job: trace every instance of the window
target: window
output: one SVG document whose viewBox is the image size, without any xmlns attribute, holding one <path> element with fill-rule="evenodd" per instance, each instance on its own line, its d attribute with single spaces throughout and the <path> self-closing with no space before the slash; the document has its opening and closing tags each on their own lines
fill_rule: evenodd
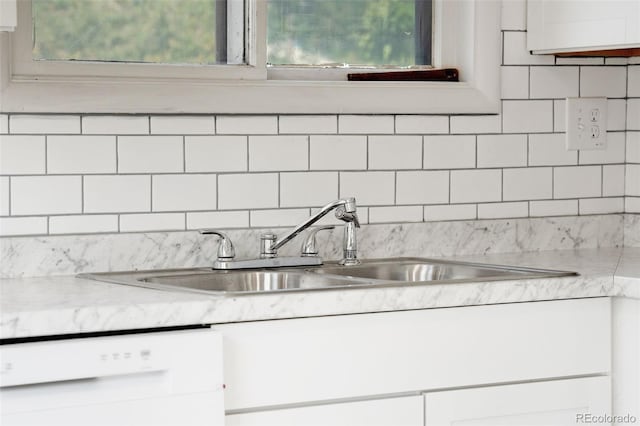
<svg viewBox="0 0 640 426">
<path fill-rule="evenodd" d="M 42 0 L 18 0 L 17 32 L 0 34 L 2 97 L 0 108 L 4 111 L 62 112 L 271 113 L 414 113 L 497 112 L 499 51 L 499 1 L 493 0 Z M 463 83 L 394 82 L 347 82 L 345 73 L 355 69 L 411 69 L 430 67 L 459 67 Z"/>
<path fill-rule="evenodd" d="M 431 37 L 431 1 L 415 0 L 269 0 L 267 8 L 267 62 L 272 65 L 293 65 L 406 67 L 430 65 Z"/>
<path fill-rule="evenodd" d="M 203 64 L 227 63 L 227 55 L 220 45 L 216 32 L 222 12 L 226 16 L 226 4 L 212 0 L 104 0 L 98 1 L 76 0 L 32 0 L 33 34 L 32 59 L 37 60 L 57 60 L 152 63 Z M 220 25 L 226 25 L 224 19 Z"/>
</svg>

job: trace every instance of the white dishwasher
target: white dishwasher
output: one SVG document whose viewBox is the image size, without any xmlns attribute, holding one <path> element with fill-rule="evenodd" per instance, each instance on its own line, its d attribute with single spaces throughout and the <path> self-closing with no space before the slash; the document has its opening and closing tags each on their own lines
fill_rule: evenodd
<svg viewBox="0 0 640 426">
<path fill-rule="evenodd" d="M 105 426 L 172 425 L 224 425 L 224 415 L 221 335 L 209 329 L 197 329 L 74 339 L 0 345 L 0 424 L 4 426 L 25 425 Z"/>
</svg>

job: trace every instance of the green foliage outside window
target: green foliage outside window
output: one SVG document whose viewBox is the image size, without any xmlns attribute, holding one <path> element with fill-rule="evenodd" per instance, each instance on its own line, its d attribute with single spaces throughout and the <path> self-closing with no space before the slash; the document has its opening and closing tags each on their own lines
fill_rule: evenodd
<svg viewBox="0 0 640 426">
<path fill-rule="evenodd" d="M 134 62 L 207 64 L 215 63 L 215 0 L 32 0 L 34 20 L 34 44 L 33 55 L 34 59 L 115 61 Z M 319 64 L 334 63 L 405 66 L 414 64 L 414 0 L 268 0 L 268 62 L 274 64 Z"/>
</svg>

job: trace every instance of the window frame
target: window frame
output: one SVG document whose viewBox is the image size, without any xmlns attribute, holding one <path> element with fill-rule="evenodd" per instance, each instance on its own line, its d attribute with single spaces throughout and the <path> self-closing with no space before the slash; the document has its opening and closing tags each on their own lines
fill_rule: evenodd
<svg viewBox="0 0 640 426">
<path fill-rule="evenodd" d="M 182 113 L 203 114 L 315 114 L 324 113 L 375 114 L 380 113 L 403 114 L 446 114 L 455 113 L 492 114 L 499 113 L 500 21 L 500 0 L 434 0 L 434 36 L 433 61 L 435 66 L 459 68 L 461 82 L 352 82 L 323 79 L 321 70 L 310 70 L 316 76 L 291 79 L 281 79 L 268 70 L 266 64 L 266 4 L 264 0 L 247 0 L 247 65 L 219 65 L 201 66 L 142 64 L 64 63 L 30 61 L 30 35 L 30 0 L 18 0 L 18 26 L 15 33 L 0 33 L 0 112 L 65 113 L 139 113 L 170 114 Z M 75 67 L 70 73 L 67 66 Z"/>
</svg>

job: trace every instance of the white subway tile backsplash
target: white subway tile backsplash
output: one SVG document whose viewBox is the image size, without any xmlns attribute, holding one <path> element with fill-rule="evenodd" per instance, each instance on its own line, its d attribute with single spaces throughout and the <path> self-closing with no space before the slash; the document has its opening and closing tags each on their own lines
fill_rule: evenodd
<svg viewBox="0 0 640 426">
<path fill-rule="evenodd" d="M 76 134 L 80 133 L 80 117 L 71 115 L 11 115 L 10 120 L 10 130 L 12 134 Z"/>
<path fill-rule="evenodd" d="M 280 173 L 280 207 L 309 207 L 323 205 L 332 200 L 338 198 L 338 172 L 303 172 L 297 173 Z"/>
<path fill-rule="evenodd" d="M 369 136 L 368 145 L 368 169 L 392 170 L 401 169 L 418 169 L 422 168 L 422 136 L 408 136 L 386 135 L 384 136 Z"/>
<path fill-rule="evenodd" d="M 625 172 L 625 184 L 626 188 L 625 191 L 627 196 L 640 196 L 640 165 L 634 164 L 627 164 Z"/>
<path fill-rule="evenodd" d="M 557 67 L 558 66 L 531 67 L 530 92 L 530 98 L 548 99 L 572 97 L 578 96 L 579 92 L 579 68 L 571 66 Z"/>
<path fill-rule="evenodd" d="M 475 134 L 500 133 L 500 122 L 501 117 L 497 115 L 477 116 L 469 116 L 455 115 L 450 117 L 450 133 L 455 134 Z"/>
<path fill-rule="evenodd" d="M 11 177 L 11 215 L 19 215 L 82 213 L 82 185 L 80 176 L 25 176 L 23 177 Z"/>
<path fill-rule="evenodd" d="M 445 135 L 441 136 L 424 136 L 424 169 L 444 169 L 467 168 L 474 168 L 476 163 L 476 136 L 468 135 Z"/>
<path fill-rule="evenodd" d="M 396 193 L 396 204 L 443 204 L 449 202 L 449 171 L 401 171 L 397 172 Z"/>
<path fill-rule="evenodd" d="M 621 163 L 625 162 L 625 132 L 608 132 L 606 149 L 602 150 L 583 150 L 579 151 L 579 164 L 600 164 Z"/>
<path fill-rule="evenodd" d="M 76 136 L 48 136 L 47 141 L 47 170 L 49 174 L 82 174 L 116 173 L 116 136 L 90 136 L 78 135 Z"/>
<path fill-rule="evenodd" d="M 636 163 L 640 164 L 640 132 L 626 132 L 626 161 L 629 163 Z"/>
<path fill-rule="evenodd" d="M 284 115 L 279 117 L 279 134 L 333 134 L 337 133 L 337 123 L 338 119 L 336 115 Z"/>
<path fill-rule="evenodd" d="M 578 166 L 576 167 L 558 167 L 554 169 L 554 198 L 564 198 L 597 197 L 601 196 L 602 179 L 600 166 Z"/>
<path fill-rule="evenodd" d="M 9 187 L 9 177 L 0 177 L 0 216 L 9 216 L 9 192 L 10 194 Z"/>
<path fill-rule="evenodd" d="M 553 134 L 533 134 L 529 135 L 529 166 L 536 166 L 563 165 L 573 165 L 577 164 L 578 155 L 578 151 L 570 151 L 566 150 L 565 133 Z"/>
<path fill-rule="evenodd" d="M 11 213 L 9 207 L 10 207 L 9 198 L 10 192 L 9 187 L 10 183 L 9 181 L 9 177 L 0 177 L 0 216 L 7 216 Z"/>
<path fill-rule="evenodd" d="M 218 134 L 240 134 L 244 135 L 267 134 L 274 134 L 278 133 L 278 120 L 277 116 L 217 116 L 216 121 L 216 130 Z"/>
<path fill-rule="evenodd" d="M 598 214 L 640 210 L 640 65 L 624 58 L 555 58 L 551 55 L 530 55 L 526 48 L 526 0 L 509 0 L 502 4 L 503 62 L 501 69 L 502 114 L 498 115 L 177 115 L 0 114 L 0 191 L 1 235 L 21 235 L 102 233 L 295 225 L 317 208 L 338 197 L 356 196 L 361 223 L 384 223 Z M 566 151 L 565 146 L 565 97 L 608 96 L 608 147 L 601 151 Z M 338 223 L 332 216 L 321 223 Z M 14 218 L 10 215 L 34 216 Z"/>
<path fill-rule="evenodd" d="M 301 136 L 249 136 L 249 171 L 284 171 L 307 170 L 309 165 L 309 154 L 308 150 L 309 146 L 308 136 L 299 135 Z"/>
<path fill-rule="evenodd" d="M 366 206 L 381 205 L 390 205 L 394 204 L 395 190 L 395 172 L 342 172 L 340 175 L 340 191 L 339 195 L 341 198 L 352 197 L 356 198 L 358 205 Z"/>
<path fill-rule="evenodd" d="M 527 15 L 526 0 L 508 0 L 502 2 L 501 25 L 502 30 L 526 30 L 526 17 Z"/>
<path fill-rule="evenodd" d="M 504 65 L 554 65 L 555 59 L 553 55 L 531 55 L 526 46 L 526 32 L 517 31 L 516 32 L 504 31 L 503 56 L 503 61 Z"/>
<path fill-rule="evenodd" d="M 556 65 L 604 65 L 605 61 L 603 57 L 564 57 L 556 56 Z"/>
<path fill-rule="evenodd" d="M 367 136 L 350 136 L 336 135 L 318 136 L 312 135 L 310 138 L 310 168 L 313 170 L 362 170 L 367 168 Z"/>
<path fill-rule="evenodd" d="M 580 199 L 579 202 L 579 215 L 598 214 L 620 213 L 624 211 L 624 197 L 618 198 L 602 198 Z"/>
<path fill-rule="evenodd" d="M 631 63 L 634 58 L 620 57 L 606 57 L 605 60 L 605 65 L 625 65 L 629 63 Z"/>
<path fill-rule="evenodd" d="M 521 167 L 527 165 L 527 135 L 479 135 L 477 141 L 477 168 L 500 167 Z"/>
<path fill-rule="evenodd" d="M 622 131 L 626 129 L 626 99 L 608 99 L 607 116 L 607 130 L 612 131 Z"/>
<path fill-rule="evenodd" d="M 424 221 L 437 221 L 460 220 L 471 220 L 477 218 L 477 208 L 475 204 L 456 204 L 452 205 L 444 205 L 424 206 Z"/>
<path fill-rule="evenodd" d="M 296 225 L 307 219 L 310 215 L 309 209 L 279 209 L 275 210 L 256 210 L 250 212 L 250 222 L 252 227 L 291 227 Z"/>
<path fill-rule="evenodd" d="M 566 100 L 554 100 L 553 103 L 554 117 L 553 115 L 554 127 L 553 132 L 565 132 L 566 128 Z"/>
<path fill-rule="evenodd" d="M 84 213 L 90 213 L 146 212 L 150 211 L 151 205 L 151 176 L 136 175 L 134 176 L 88 176 L 84 177 Z"/>
<path fill-rule="evenodd" d="M 508 202 L 504 203 L 496 203 L 478 204 L 478 219 L 514 218 L 527 217 L 528 215 L 528 202 Z"/>
<path fill-rule="evenodd" d="M 216 210 L 216 182 L 216 175 L 212 174 L 186 174 L 184 175 L 157 175 L 152 177 L 152 211 Z"/>
<path fill-rule="evenodd" d="M 391 115 L 340 115 L 338 118 L 338 127 L 339 133 L 346 134 L 379 134 L 394 133 L 394 117 Z"/>
<path fill-rule="evenodd" d="M 632 130 L 640 130 L 640 98 L 636 98 L 632 99 L 627 99 L 627 114 L 626 118 L 627 126 L 627 131 Z"/>
<path fill-rule="evenodd" d="M 183 138 L 179 136 L 120 136 L 117 141 L 118 153 L 118 173 L 171 173 L 182 172 L 184 167 L 183 154 Z"/>
<path fill-rule="evenodd" d="M 146 213 L 144 214 L 126 214 L 120 215 L 120 232 L 126 232 L 162 231 L 185 230 L 185 213 Z"/>
<path fill-rule="evenodd" d="M 640 213 L 640 197 L 635 198 L 627 196 L 626 198 L 625 196 L 625 212 L 628 213 Z"/>
<path fill-rule="evenodd" d="M 501 66 L 501 95 L 502 99 L 527 99 L 529 96 L 529 67 L 525 66 Z"/>
<path fill-rule="evenodd" d="M 248 163 L 248 159 L 247 136 L 185 136 L 185 166 L 187 172 L 224 172 L 247 171 Z"/>
<path fill-rule="evenodd" d="M 47 217 L 22 217 L 20 218 L 0 218 L 0 236 L 38 235 L 47 234 Z"/>
<path fill-rule="evenodd" d="M 542 201 L 529 201 L 530 217 L 562 216 L 573 215 L 578 215 L 578 200 L 546 200 Z"/>
<path fill-rule="evenodd" d="M 526 101 L 508 100 L 503 102 L 503 129 L 504 133 L 530 133 L 553 132 L 553 102 L 550 100 L 532 100 Z"/>
<path fill-rule="evenodd" d="M 216 212 L 186 212 L 187 225 L 187 229 L 201 229 L 210 228 L 217 229 L 240 228 L 244 228 L 249 227 L 249 211 L 218 211 Z"/>
<path fill-rule="evenodd" d="M 151 134 L 179 135 L 202 134 L 215 134 L 215 120 L 214 116 L 150 116 L 150 124 Z"/>
<path fill-rule="evenodd" d="M 625 165 L 605 165 L 603 168 L 603 197 L 618 196 L 623 196 L 625 192 Z"/>
<path fill-rule="evenodd" d="M 451 172 L 451 203 L 465 203 L 482 202 L 501 201 L 502 195 L 502 170 L 455 170 Z"/>
<path fill-rule="evenodd" d="M 553 180 L 552 168 L 546 167 L 538 167 L 534 168 L 505 169 L 503 172 L 503 191 L 505 201 L 525 200 L 548 199 L 552 198 L 552 186 Z"/>
<path fill-rule="evenodd" d="M 81 121 L 82 129 L 82 133 L 86 134 L 121 135 L 149 134 L 149 117 L 145 116 L 84 116 Z"/>
<path fill-rule="evenodd" d="M 624 98 L 626 95 L 626 79 L 627 67 L 618 67 L 612 66 L 608 67 L 596 66 L 582 66 L 580 76 L 580 97 L 597 97 Z"/>
<path fill-rule="evenodd" d="M 440 134 L 449 132 L 449 116 L 433 115 L 397 115 L 395 121 L 395 129 L 397 134 Z"/>
<path fill-rule="evenodd" d="M 0 135 L 0 174 L 5 175 L 38 174 L 45 173 L 46 164 L 45 153 L 45 136 L 17 135 Z"/>
<path fill-rule="evenodd" d="M 423 206 L 390 206 L 386 207 L 369 207 L 369 223 L 383 223 L 406 222 L 422 222 L 423 218 Z"/>
<path fill-rule="evenodd" d="M 278 174 L 274 173 L 258 173 L 254 174 L 242 174 L 220 175 L 218 178 L 218 209 L 223 210 L 231 210 L 253 208 L 274 208 L 278 207 L 279 188 L 278 187 Z"/>
<path fill-rule="evenodd" d="M 630 97 L 640 98 L 640 65 L 631 65 L 627 67 L 628 71 L 628 83 L 627 96 Z"/>
<path fill-rule="evenodd" d="M 81 215 L 59 216 L 51 216 L 49 219 L 49 234 L 76 234 L 99 233 L 109 233 L 118 232 L 118 215 Z"/>
</svg>

